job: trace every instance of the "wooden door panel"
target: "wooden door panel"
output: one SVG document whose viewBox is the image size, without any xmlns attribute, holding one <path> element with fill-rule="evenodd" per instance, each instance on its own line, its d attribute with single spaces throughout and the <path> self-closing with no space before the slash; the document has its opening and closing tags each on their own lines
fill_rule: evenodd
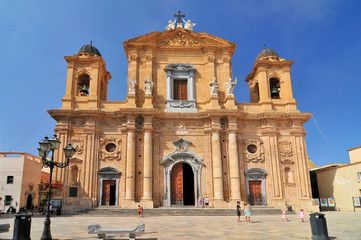
<svg viewBox="0 0 361 240">
<path fill-rule="evenodd" d="M 172 204 L 181 205 L 183 205 L 183 168 L 182 163 L 180 163 L 173 167 L 172 171 L 171 182 L 171 200 Z"/>
<path fill-rule="evenodd" d="M 249 186 L 251 202 L 255 203 L 259 203 L 262 202 L 262 194 L 261 181 L 251 181 L 249 182 Z"/>
</svg>

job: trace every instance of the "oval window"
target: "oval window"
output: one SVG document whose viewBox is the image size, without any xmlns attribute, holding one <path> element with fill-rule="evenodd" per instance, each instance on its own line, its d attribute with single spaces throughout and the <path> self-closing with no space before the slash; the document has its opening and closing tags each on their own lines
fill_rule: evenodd
<svg viewBox="0 0 361 240">
<path fill-rule="evenodd" d="M 257 146 L 256 146 L 252 144 L 247 146 L 247 151 L 250 153 L 256 153 L 257 150 Z"/>
<path fill-rule="evenodd" d="M 106 151 L 109 152 L 114 152 L 116 149 L 116 145 L 114 143 L 110 143 L 106 145 Z"/>
</svg>

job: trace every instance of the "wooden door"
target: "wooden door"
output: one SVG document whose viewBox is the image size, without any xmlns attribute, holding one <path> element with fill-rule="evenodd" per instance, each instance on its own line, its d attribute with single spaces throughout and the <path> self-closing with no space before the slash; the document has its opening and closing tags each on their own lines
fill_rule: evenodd
<svg viewBox="0 0 361 240">
<path fill-rule="evenodd" d="M 172 170 L 171 181 L 171 203 L 177 205 L 183 205 L 183 167 L 182 163 L 178 163 L 180 164 L 175 165 Z"/>
<path fill-rule="evenodd" d="M 110 194 L 111 189 L 111 185 L 117 184 L 115 180 L 103 180 L 103 184 L 102 197 L 102 204 L 105 205 L 109 205 L 110 201 L 110 197 L 111 193 Z"/>
<path fill-rule="evenodd" d="M 250 200 L 250 203 L 253 204 L 262 204 L 263 202 L 262 194 L 261 181 L 249 181 Z"/>
</svg>

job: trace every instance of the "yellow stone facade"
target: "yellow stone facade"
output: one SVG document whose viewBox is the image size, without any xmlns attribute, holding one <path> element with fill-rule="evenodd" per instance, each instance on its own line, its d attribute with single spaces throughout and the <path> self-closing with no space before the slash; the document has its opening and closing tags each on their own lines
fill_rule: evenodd
<svg viewBox="0 0 361 240">
<path fill-rule="evenodd" d="M 198 33 L 179 27 L 173 30 L 149 33 L 123 42 L 128 61 L 128 93 L 126 101 L 107 101 L 107 86 L 111 77 L 100 54 L 91 46 L 75 55 L 64 57 L 68 64 L 68 71 L 65 94 L 61 109 L 47 111 L 57 121 L 55 131 L 63 145 L 69 142 L 79 147 L 68 168 L 56 170 L 56 178 L 66 186 L 58 197 L 63 199 L 65 211 L 107 204 L 128 208 L 141 204 L 145 207 L 173 206 L 174 176 L 173 167 L 181 163 L 192 167 L 191 194 L 191 205 L 197 205 L 201 197 L 208 197 L 211 207 L 218 208 L 233 208 L 238 200 L 284 209 L 285 204 L 298 208 L 312 209 L 312 200 L 304 129 L 303 125 L 312 115 L 299 112 L 292 91 L 290 68 L 293 62 L 281 58 L 267 49 L 261 52 L 246 80 L 250 89 L 251 103 L 236 103 L 233 91 L 232 58 L 236 44 L 206 33 Z M 183 100 L 177 99 L 176 88 L 183 81 L 186 90 Z M 57 159 L 64 159 L 63 151 L 57 151 Z M 70 188 L 76 188 L 77 194 L 70 197 Z M 110 190 L 110 200 L 103 194 Z M 190 191 L 183 187 L 184 192 Z"/>
</svg>

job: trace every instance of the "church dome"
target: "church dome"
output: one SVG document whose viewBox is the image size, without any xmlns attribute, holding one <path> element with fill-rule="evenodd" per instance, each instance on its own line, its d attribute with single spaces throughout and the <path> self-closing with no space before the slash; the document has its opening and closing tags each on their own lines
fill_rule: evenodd
<svg viewBox="0 0 361 240">
<path fill-rule="evenodd" d="M 78 53 L 83 52 L 88 52 L 93 53 L 101 57 L 101 55 L 98 49 L 95 47 L 91 45 L 87 44 L 87 45 L 82 46 L 80 50 L 79 49 Z"/>
<path fill-rule="evenodd" d="M 268 56 L 275 56 L 279 57 L 276 51 L 272 49 L 267 48 L 263 49 L 258 55 L 257 54 L 256 61 L 263 57 Z"/>
</svg>

